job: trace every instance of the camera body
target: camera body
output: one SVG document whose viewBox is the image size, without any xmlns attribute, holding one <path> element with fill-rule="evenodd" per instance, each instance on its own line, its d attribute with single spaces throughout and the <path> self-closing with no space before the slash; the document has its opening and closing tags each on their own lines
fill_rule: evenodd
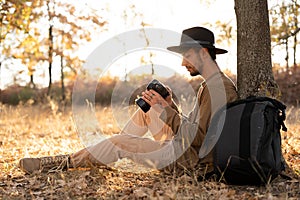
<svg viewBox="0 0 300 200">
<path fill-rule="evenodd" d="M 155 79 L 154 79 L 147 85 L 146 89 L 149 90 L 151 89 L 155 91 L 160 94 L 163 98 L 165 98 L 170 95 L 169 92 L 162 83 Z M 145 113 L 149 110 L 151 106 L 141 98 L 137 98 L 135 102 Z"/>
</svg>

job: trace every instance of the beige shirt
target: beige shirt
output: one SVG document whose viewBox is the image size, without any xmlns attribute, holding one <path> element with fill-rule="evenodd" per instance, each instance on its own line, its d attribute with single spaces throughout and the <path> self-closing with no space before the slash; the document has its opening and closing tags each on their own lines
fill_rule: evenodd
<svg viewBox="0 0 300 200">
<path fill-rule="evenodd" d="M 166 111 L 159 117 L 163 120 L 170 126 L 175 134 L 174 140 L 182 140 L 184 152 L 179 151 L 179 158 L 177 161 L 176 165 L 183 168 L 194 169 L 197 164 L 207 164 L 212 167 L 213 157 L 212 152 L 202 159 L 200 160 L 198 156 L 198 153 L 205 137 L 211 120 L 215 112 L 228 102 L 231 102 L 237 99 L 237 94 L 235 85 L 227 76 L 220 72 L 219 72 L 202 82 L 197 97 L 198 100 L 193 110 L 189 114 L 187 118 L 170 107 L 166 107 Z M 212 171 L 212 168 L 207 170 Z"/>
</svg>

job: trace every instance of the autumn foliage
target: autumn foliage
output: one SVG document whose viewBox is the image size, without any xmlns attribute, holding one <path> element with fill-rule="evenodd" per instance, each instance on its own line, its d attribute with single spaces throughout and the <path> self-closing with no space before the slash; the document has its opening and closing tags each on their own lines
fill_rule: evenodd
<svg viewBox="0 0 300 200">
<path fill-rule="evenodd" d="M 98 82 L 90 81 L 76 81 L 76 87 L 82 95 L 83 97 L 88 93 L 95 93 L 94 99 L 87 99 L 92 102 L 103 105 L 109 105 L 112 101 L 115 103 L 122 103 L 126 102 L 129 104 L 134 104 L 134 101 L 141 92 L 145 89 L 147 84 L 152 80 L 152 76 L 148 75 L 143 75 L 139 76 L 133 76 L 127 81 L 121 80 L 117 77 L 106 76 L 101 78 Z M 287 72 L 281 68 L 280 69 L 274 68 L 274 75 L 281 92 L 280 100 L 286 104 L 292 106 L 299 106 L 300 96 L 300 68 L 294 67 L 288 72 Z M 25 103 L 30 100 L 30 102 L 35 103 L 44 102 L 47 97 L 47 88 L 31 88 L 28 86 L 22 87 L 17 85 L 13 85 L 1 91 L 0 96 L 0 101 L 5 104 L 9 104 L 16 105 L 20 103 Z M 196 94 L 191 94 L 191 91 L 187 90 L 188 87 L 192 88 L 196 93 L 202 80 L 201 78 L 188 79 L 176 74 L 174 76 L 167 78 L 159 78 L 160 81 L 172 88 L 175 88 L 176 92 L 174 96 L 177 100 L 182 99 L 187 99 Z M 68 104 L 72 103 L 76 103 L 79 101 L 85 101 L 72 97 L 74 82 L 70 82 L 66 87 L 66 98 L 63 102 Z M 51 99 L 58 101 L 61 101 L 62 92 L 59 83 L 54 83 L 52 88 Z M 236 81 L 236 75 L 231 73 L 230 71 L 224 71 L 235 83 Z M 96 91 L 92 91 L 92 89 L 96 84 Z"/>
<path fill-rule="evenodd" d="M 56 102 L 51 100 L 42 104 L 32 105 L 27 104 L 14 106 L 0 104 L 0 188 L 0 199 L 7 199 L 299 199 L 299 177 L 289 181 L 280 177 L 266 186 L 233 186 L 211 179 L 199 182 L 192 171 L 188 171 L 181 176 L 161 173 L 136 164 L 126 159 L 113 164 L 113 170 L 99 168 L 59 171 L 52 173 L 37 173 L 30 175 L 25 175 L 18 167 L 18 160 L 24 157 L 33 157 L 73 153 L 83 148 L 82 137 L 78 135 L 72 119 L 72 111 L 70 105 L 63 108 Z M 300 109 L 288 109 L 288 117 L 287 124 L 288 132 L 282 132 L 282 144 L 284 156 L 290 169 L 289 175 L 300 174 L 300 142 L 299 138 L 300 128 L 298 123 L 300 119 Z M 103 132 L 108 135 L 119 131 L 118 125 L 114 120 L 114 116 L 119 113 L 113 113 L 110 107 L 96 105 L 95 111 Z M 97 137 L 97 129 L 93 132 L 89 132 L 90 136 Z"/>
</svg>

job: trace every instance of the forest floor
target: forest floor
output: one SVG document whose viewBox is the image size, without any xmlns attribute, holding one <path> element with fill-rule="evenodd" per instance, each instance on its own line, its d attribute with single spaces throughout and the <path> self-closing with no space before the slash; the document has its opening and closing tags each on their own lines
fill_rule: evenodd
<svg viewBox="0 0 300 200">
<path fill-rule="evenodd" d="M 24 174 L 18 167 L 18 161 L 24 157 L 34 157 L 63 154 L 72 153 L 84 147 L 82 138 L 78 136 L 70 107 L 60 108 L 54 104 L 45 105 L 24 105 L 12 106 L 0 105 L 0 199 L 300 199 L 300 123 L 300 109 L 290 108 L 287 113 L 288 117 L 286 124 L 289 132 L 282 132 L 282 145 L 284 156 L 291 170 L 288 174 L 295 177 L 290 181 L 279 177 L 269 184 L 262 186 L 237 186 L 229 185 L 213 180 L 206 180 L 199 183 L 195 177 L 186 174 L 178 177 L 159 173 L 158 171 L 146 169 L 125 159 L 118 162 L 114 165 L 114 170 L 99 168 L 62 171 L 51 173 L 36 173 L 29 175 Z M 104 133 L 117 133 L 119 128 L 112 116 L 112 110 L 104 107 L 96 107 L 96 113 L 97 117 L 102 125 L 101 128 Z M 90 132 L 96 131 L 91 128 Z"/>
</svg>

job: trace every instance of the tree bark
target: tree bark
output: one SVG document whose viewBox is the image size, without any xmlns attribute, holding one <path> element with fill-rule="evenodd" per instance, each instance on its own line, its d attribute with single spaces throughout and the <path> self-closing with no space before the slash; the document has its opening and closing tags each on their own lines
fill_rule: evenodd
<svg viewBox="0 0 300 200">
<path fill-rule="evenodd" d="M 0 61 L 0 85 L 1 83 L 1 71 L 2 67 L 1 69 L 2 65 L 2 61 Z M 2 101 L 1 94 L 1 87 L 0 90 L 0 103 Z"/>
<path fill-rule="evenodd" d="M 64 71 L 63 73 L 64 69 L 63 62 L 63 57 L 61 54 L 61 87 L 62 97 L 62 101 L 64 101 L 66 97 L 65 95 L 65 91 L 64 78 Z"/>
<path fill-rule="evenodd" d="M 1 69 L 2 65 L 2 61 L 0 61 L 0 84 L 1 82 L 1 73 L 2 67 Z"/>
<path fill-rule="evenodd" d="M 288 43 L 289 45 L 288 40 L 287 38 L 285 41 L 285 47 L 286 55 L 285 59 L 286 63 L 286 71 L 288 74 L 289 68 L 289 47 Z"/>
<path fill-rule="evenodd" d="M 238 93 L 240 98 L 245 98 L 252 95 L 257 96 L 265 96 L 278 97 L 279 93 L 278 87 L 274 80 L 272 69 L 271 54 L 271 47 L 270 30 L 267 0 L 235 0 L 235 9 L 237 21 L 237 81 Z"/>
<path fill-rule="evenodd" d="M 54 26 L 50 25 L 49 30 L 49 47 L 48 51 L 49 59 L 48 57 L 49 61 L 48 71 L 49 73 L 49 83 L 47 92 L 47 96 L 49 96 L 51 91 L 52 83 L 52 64 L 53 48 L 53 40 L 52 27 Z"/>
<path fill-rule="evenodd" d="M 36 87 L 34 81 L 34 79 L 33 74 L 30 74 L 30 81 L 29 85 L 30 87 L 35 89 Z"/>
<path fill-rule="evenodd" d="M 297 68 L 297 61 L 296 57 L 297 53 L 297 42 L 298 44 L 297 35 L 297 29 L 299 32 L 298 17 L 298 7 L 299 5 L 297 4 L 297 0 L 296 0 L 292 3 L 294 3 L 292 11 L 293 9 L 294 13 L 294 24 L 295 28 L 294 43 L 294 48 L 293 46 L 294 50 L 293 64 L 295 71 Z"/>
</svg>

